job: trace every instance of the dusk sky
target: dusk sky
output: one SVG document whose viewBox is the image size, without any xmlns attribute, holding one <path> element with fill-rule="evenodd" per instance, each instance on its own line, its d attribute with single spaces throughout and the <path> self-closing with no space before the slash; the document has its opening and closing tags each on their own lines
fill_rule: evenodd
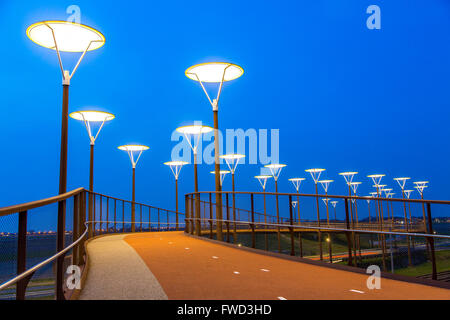
<svg viewBox="0 0 450 320">
<path fill-rule="evenodd" d="M 5 206 L 57 195 L 58 188 L 62 87 L 56 52 L 34 44 L 26 35 L 27 26 L 42 20 L 67 20 L 66 7 L 74 4 L 80 6 L 82 23 L 100 30 L 107 37 L 103 48 L 88 53 L 71 82 L 69 112 L 93 108 L 114 113 L 117 117 L 103 128 L 95 147 L 95 191 L 131 200 L 131 165 L 126 153 L 117 149 L 120 144 L 137 143 L 148 145 L 137 167 L 137 201 L 174 210 L 174 178 L 163 162 L 171 160 L 171 150 L 178 143 L 170 138 L 176 127 L 198 121 L 213 126 L 212 110 L 199 84 L 184 76 L 185 69 L 194 64 L 211 61 L 234 62 L 244 68 L 244 76 L 224 85 L 219 108 L 219 125 L 221 129 L 279 129 L 280 162 L 287 164 L 279 179 L 279 192 L 295 192 L 288 178 L 307 177 L 300 191 L 313 194 L 314 186 L 305 169 L 317 167 L 326 169 L 323 178 L 335 180 L 328 191 L 332 194 L 346 194 L 346 186 L 338 171 L 359 171 L 354 181 L 362 181 L 359 194 L 366 195 L 374 189 L 366 175 L 374 173 L 385 173 L 384 181 L 399 197 L 401 192 L 393 177 L 411 177 L 407 187 L 413 189 L 412 181 L 427 180 L 431 182 L 425 193 L 426 198 L 446 200 L 450 198 L 449 144 L 450 96 L 450 4 L 448 0 L 408 1 L 404 0 L 302 1 L 125 1 L 119 5 L 111 1 L 15 1 L 1 0 L 0 5 L 0 23 L 2 38 L 0 85 L 3 91 L 0 96 L 3 155 L 1 165 L 0 205 Z M 89 141 L 82 122 L 69 118 L 68 190 L 88 186 L 89 170 Z M 237 189 L 243 191 L 261 191 L 260 186 L 253 176 L 260 173 L 261 164 L 244 164 L 237 168 Z M 193 191 L 193 165 L 182 168 L 180 179 L 180 204 L 184 203 L 182 195 Z M 199 169 L 200 190 L 214 190 L 213 165 L 202 164 Z M 377 4 L 381 10 L 381 30 L 369 30 L 366 25 L 368 5 Z M 66 54 L 62 56 L 66 69 L 72 69 L 80 54 Z M 231 178 L 226 177 L 223 190 L 231 190 Z M 268 191 L 274 191 L 273 182 L 268 182 Z"/>
</svg>

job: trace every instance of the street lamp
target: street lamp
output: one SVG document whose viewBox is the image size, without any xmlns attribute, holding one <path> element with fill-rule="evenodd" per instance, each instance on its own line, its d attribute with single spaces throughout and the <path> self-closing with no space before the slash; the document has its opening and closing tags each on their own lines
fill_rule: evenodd
<svg viewBox="0 0 450 320">
<path fill-rule="evenodd" d="M 325 169 L 317 168 L 311 168 L 313 169 L 309 169 L 305 170 L 305 171 L 310 173 L 315 185 L 316 200 L 317 214 L 318 225 L 320 228 L 320 212 L 319 208 L 318 191 L 317 183 L 318 183 L 321 173 L 326 170 Z M 322 246 L 321 241 L 321 233 L 322 232 L 318 231 L 318 237 L 320 253 L 320 260 L 323 260 Z"/>
<path fill-rule="evenodd" d="M 402 199 L 404 200 L 405 198 L 405 188 L 406 182 L 411 178 L 407 177 L 401 177 L 397 178 L 393 178 L 399 185 L 402 191 Z M 404 222 L 406 230 L 406 232 L 409 232 L 409 228 L 407 216 L 406 202 L 404 201 L 403 201 L 404 213 Z M 408 255 L 408 259 L 410 267 L 412 264 L 410 248 L 410 242 L 411 238 L 407 235 Z"/>
<path fill-rule="evenodd" d="M 82 111 L 72 112 L 69 116 L 76 120 L 83 121 L 85 125 L 89 137 L 90 143 L 90 163 L 89 186 L 89 200 L 88 217 L 89 221 L 93 221 L 93 211 L 92 213 L 93 205 L 93 198 L 92 191 L 93 193 L 94 169 L 94 148 L 95 142 L 106 121 L 110 121 L 116 117 L 112 114 L 106 112 L 89 110 L 87 111 Z M 92 131 L 92 123 L 101 123 L 95 135 Z M 92 235 L 92 224 L 89 224 L 88 228 L 90 238 Z"/>
<path fill-rule="evenodd" d="M 176 128 L 176 131 L 183 134 L 187 141 L 193 152 L 194 160 L 194 179 L 195 201 L 195 212 L 196 224 L 195 222 L 196 230 L 196 235 L 201 236 L 200 214 L 200 206 L 198 190 L 197 154 L 197 150 L 202 134 L 211 132 L 214 129 L 208 126 L 198 125 L 190 125 L 188 126 L 183 126 Z M 217 206 L 216 209 L 217 212 Z"/>
<path fill-rule="evenodd" d="M 135 169 L 138 162 L 142 154 L 142 152 L 149 149 L 149 147 L 144 145 L 123 145 L 118 147 L 119 150 L 122 150 L 127 152 L 129 156 L 132 166 L 132 201 L 131 224 L 131 231 L 135 233 Z M 137 157 L 135 157 L 135 154 L 137 154 Z"/>
<path fill-rule="evenodd" d="M 424 199 L 423 195 L 424 191 L 424 189 L 428 187 L 429 182 L 427 181 L 417 181 L 412 183 L 416 184 L 415 185 L 415 187 L 419 193 L 421 197 L 421 201 L 422 200 Z M 422 203 L 423 215 L 423 219 L 424 229 L 426 232 L 427 228 L 426 226 L 425 207 L 423 201 Z"/>
<path fill-rule="evenodd" d="M 232 177 L 232 194 L 233 218 L 234 222 L 233 226 L 234 230 L 234 238 L 235 242 L 237 241 L 236 232 L 236 216 L 235 195 L 235 173 L 238 163 L 239 165 L 239 160 L 245 158 L 245 155 L 241 154 L 224 154 L 226 155 L 221 155 L 220 158 L 224 159 L 226 163 L 230 170 Z"/>
<path fill-rule="evenodd" d="M 63 93 L 62 116 L 61 143 L 60 166 L 60 170 L 59 193 L 65 193 L 67 182 L 67 148 L 68 126 L 68 107 L 69 89 L 70 81 L 80 64 L 87 51 L 91 51 L 99 48 L 103 46 L 105 42 L 105 37 L 99 31 L 85 25 L 64 21 L 43 21 L 32 24 L 28 27 L 26 31 L 27 36 L 34 42 L 39 45 L 56 51 L 62 75 Z M 60 54 L 60 52 L 83 52 L 71 73 L 64 69 Z"/>
<path fill-rule="evenodd" d="M 256 178 L 258 180 L 263 190 L 263 194 L 264 212 L 264 223 L 267 224 L 266 204 L 266 195 L 265 193 L 267 180 L 273 177 L 270 175 L 260 175 L 253 177 Z M 268 244 L 267 231 L 265 234 L 265 249 L 268 250 Z M 267 225 L 265 225 L 265 229 L 267 229 Z"/>
<path fill-rule="evenodd" d="M 286 165 L 284 164 L 268 164 L 270 165 L 266 165 L 263 167 L 269 168 L 270 171 L 272 176 L 273 177 L 275 182 L 276 202 L 277 223 L 278 224 L 280 224 L 279 211 L 278 189 L 277 181 L 281 173 L 282 168 L 286 167 Z M 277 229 L 278 245 L 278 250 L 281 254 L 281 245 L 280 228 L 278 225 Z"/>
<path fill-rule="evenodd" d="M 224 180 L 226 176 L 226 175 L 230 173 L 230 171 L 226 170 L 220 170 L 219 175 L 220 173 L 220 185 L 222 186 Z M 212 174 L 216 174 L 216 172 L 214 171 L 209 172 Z"/>
<path fill-rule="evenodd" d="M 319 181 L 318 181 L 321 185 L 325 192 L 325 195 L 328 196 L 327 192 L 328 192 L 329 185 L 334 181 L 332 180 L 321 180 Z M 331 199 L 325 198 L 327 199 L 325 203 L 326 204 L 327 220 L 327 224 L 329 224 L 329 214 L 328 201 Z"/>
<path fill-rule="evenodd" d="M 185 74 L 188 78 L 199 82 L 213 109 L 214 125 L 214 136 L 215 158 L 215 183 L 217 208 L 216 215 L 218 220 L 222 220 L 222 200 L 220 178 L 220 168 L 219 153 L 220 155 L 219 141 L 218 108 L 219 100 L 224 82 L 233 80 L 239 78 L 244 73 L 243 68 L 235 64 L 222 62 L 208 62 L 189 67 L 185 72 Z M 211 99 L 205 88 L 203 83 L 219 83 L 218 93 L 215 99 Z M 216 232 L 217 236 L 217 240 L 222 241 L 222 224 L 218 223 Z"/>
<path fill-rule="evenodd" d="M 338 202 L 339 201 L 330 201 L 330 202 L 334 209 L 335 223 L 337 222 L 336 210 L 336 206 Z"/>
<path fill-rule="evenodd" d="M 166 162 L 163 164 L 169 166 L 175 178 L 175 188 L 176 208 L 176 231 L 178 231 L 178 225 L 179 221 L 178 212 L 178 178 L 181 171 L 182 166 L 183 166 L 189 163 L 182 161 L 168 161 L 170 162 Z"/>
<path fill-rule="evenodd" d="M 62 112 L 60 156 L 59 194 L 65 193 L 67 188 L 67 156 L 68 134 L 68 111 L 69 89 L 70 81 L 77 69 L 87 51 L 91 51 L 99 48 L 105 44 L 105 38 L 102 33 L 90 27 L 80 24 L 63 21 L 43 21 L 32 24 L 28 27 L 26 31 L 27 36 L 34 42 L 39 45 L 56 51 L 62 76 L 63 93 Z M 82 52 L 82 53 L 72 72 L 65 70 L 60 56 L 60 52 Z M 58 202 L 58 229 L 63 231 L 65 218 L 65 201 Z M 59 257 L 57 264 L 57 283 L 61 283 L 63 275 L 63 258 Z M 63 232 L 59 232 L 57 242 L 57 251 L 63 250 L 65 241 Z M 57 299 L 63 299 L 63 294 L 62 287 L 59 286 L 56 293 Z"/>
<path fill-rule="evenodd" d="M 297 202 L 298 218 L 298 222 L 300 226 L 301 221 L 300 208 L 299 191 L 302 181 L 306 180 L 304 179 L 306 178 L 291 178 L 287 180 L 290 181 L 291 181 L 293 185 L 296 190 L 297 194 Z M 300 230 L 299 231 L 299 241 L 300 257 L 303 257 L 302 236 Z M 295 205 L 294 208 L 295 210 Z"/>
</svg>

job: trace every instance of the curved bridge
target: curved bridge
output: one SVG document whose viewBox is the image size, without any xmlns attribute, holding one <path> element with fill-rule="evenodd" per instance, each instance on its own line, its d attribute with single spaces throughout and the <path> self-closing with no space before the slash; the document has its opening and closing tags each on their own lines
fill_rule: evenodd
<svg viewBox="0 0 450 320">
<path fill-rule="evenodd" d="M 326 267 L 301 261 L 290 260 L 276 254 L 270 255 L 252 250 L 244 249 L 187 235 L 183 232 L 151 232 L 150 233 L 104 236 L 90 241 L 87 246 L 90 264 L 85 286 L 80 295 L 79 299 L 179 299 L 183 300 L 232 299 L 242 300 L 249 299 L 374 299 L 449 299 L 450 290 L 388 279 L 381 279 L 381 290 L 369 290 L 366 285 L 368 276 L 362 273 Z"/>
<path fill-rule="evenodd" d="M 18 232 L 0 233 L 3 251 L 9 250 L 8 274 L 1 273 L 0 299 L 50 298 L 57 299 L 358 299 L 446 299 L 450 298 L 449 283 L 438 281 L 440 259 L 447 257 L 450 236 L 435 232 L 432 225 L 431 204 L 448 205 L 448 201 L 373 198 L 380 204 L 368 221 L 358 218 L 357 202 L 366 198 L 327 195 L 328 198 L 342 198 L 345 202 L 345 214 L 330 216 L 327 206 L 326 218 L 321 216 L 317 206 L 317 220 L 305 220 L 303 211 L 308 211 L 307 204 L 302 205 L 303 215 L 294 210 L 292 196 L 315 200 L 323 195 L 308 195 L 275 193 L 224 192 L 226 201 L 220 209 L 212 200 L 213 192 L 201 193 L 210 196 L 208 201 L 203 200 L 200 193 L 186 195 L 185 214 L 178 212 L 95 193 L 81 188 L 47 199 L 0 209 L 0 225 L 4 226 L 9 222 Z M 27 220 L 30 213 L 43 214 L 41 208 L 55 211 L 56 232 L 30 232 Z M 369 289 L 366 269 L 369 265 L 381 267 L 381 289 Z M 401 204 L 419 204 L 422 209 L 408 216 L 395 216 L 393 202 Z M 234 197 L 250 195 L 250 209 L 237 208 Z M 276 215 L 268 213 L 274 209 L 266 209 L 266 196 L 277 197 Z M 264 213 L 256 212 L 254 200 L 257 196 L 264 196 Z M 278 197 L 289 199 L 288 206 L 278 208 Z M 431 276 L 419 278 L 410 272 L 419 270 Z M 383 202 L 391 206 L 391 215 L 382 212 Z M 56 244 L 56 252 L 43 250 Z M 232 205 L 228 201 L 228 193 L 233 196 Z M 406 270 L 410 276 L 401 275 Z"/>
</svg>

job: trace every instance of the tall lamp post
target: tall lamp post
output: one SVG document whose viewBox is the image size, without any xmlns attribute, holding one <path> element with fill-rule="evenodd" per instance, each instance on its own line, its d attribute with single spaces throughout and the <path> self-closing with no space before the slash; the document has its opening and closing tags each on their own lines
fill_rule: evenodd
<svg viewBox="0 0 450 320">
<path fill-rule="evenodd" d="M 198 177 L 197 150 L 202 134 L 211 132 L 214 129 L 208 126 L 198 125 L 190 125 L 188 126 L 183 126 L 176 128 L 176 131 L 183 134 L 192 150 L 194 158 L 194 179 L 195 201 L 195 229 L 196 235 L 201 236 L 200 211 L 200 201 L 198 191 Z"/>
<path fill-rule="evenodd" d="M 166 162 L 163 164 L 169 166 L 174 176 L 175 180 L 175 188 L 176 218 L 176 231 L 180 230 L 178 226 L 179 222 L 179 218 L 178 213 L 179 213 L 178 206 L 178 181 L 179 175 L 181 171 L 182 166 L 183 166 L 189 163 L 182 161 L 168 161 L 170 162 Z"/>
<path fill-rule="evenodd" d="M 245 158 L 245 155 L 241 154 L 224 154 L 226 155 L 221 155 L 220 158 L 224 159 L 231 173 L 232 179 L 232 197 L 233 221 L 234 219 L 233 228 L 234 240 L 235 244 L 237 242 L 236 225 L 236 215 L 235 194 L 235 173 L 238 163 L 239 165 L 239 160 Z"/>
<path fill-rule="evenodd" d="M 233 80 L 239 78 L 244 73 L 243 68 L 235 64 L 222 62 L 207 62 L 189 67 L 185 72 L 185 74 L 188 78 L 199 82 L 212 107 L 214 122 L 214 135 L 215 157 L 215 179 L 216 199 L 217 207 L 216 216 L 218 220 L 222 220 L 222 199 L 220 179 L 220 163 L 219 156 L 220 152 L 219 141 L 218 108 L 221 93 L 224 82 Z M 211 99 L 205 88 L 204 83 L 219 83 L 218 92 L 216 98 Z M 216 229 L 217 240 L 222 241 L 222 224 L 217 222 L 217 231 Z"/>
<path fill-rule="evenodd" d="M 259 182 L 263 190 L 263 194 L 264 212 L 264 223 L 267 224 L 267 220 L 266 203 L 266 195 L 265 193 L 267 180 L 273 177 L 270 175 L 257 175 L 259 176 L 255 176 L 255 177 Z M 265 250 L 268 250 L 268 243 L 267 232 L 265 232 Z M 265 225 L 265 229 L 267 229 L 267 225 Z"/>
<path fill-rule="evenodd" d="M 277 223 L 278 224 L 280 224 L 279 210 L 278 189 L 277 181 L 281 173 L 282 168 L 286 167 L 286 165 L 284 164 L 268 164 L 270 165 L 266 165 L 263 167 L 269 168 L 270 171 L 272 176 L 273 177 L 275 182 L 276 202 Z M 281 243 L 280 226 L 278 226 L 277 229 L 278 246 L 278 250 L 281 254 Z"/>
<path fill-rule="evenodd" d="M 302 181 L 306 180 L 304 179 L 306 178 L 291 178 L 287 180 L 290 181 L 291 181 L 293 185 L 296 190 L 297 194 L 297 205 L 298 217 L 298 221 L 299 225 L 301 223 L 300 206 L 299 192 Z M 302 240 L 302 236 L 300 230 L 299 232 L 299 245 L 300 257 L 304 256 L 303 255 Z M 295 205 L 294 208 L 295 210 Z"/>
<path fill-rule="evenodd" d="M 334 211 L 335 223 L 337 222 L 336 207 L 336 206 L 338 202 L 339 201 L 330 201 L 330 202 L 333 207 Z"/>
<path fill-rule="evenodd" d="M 111 120 L 116 117 L 112 114 L 107 112 L 87 110 L 88 111 L 80 111 L 74 112 L 69 115 L 72 118 L 76 120 L 83 121 L 85 125 L 89 137 L 90 143 L 90 163 L 89 186 L 89 197 L 88 220 L 93 222 L 93 198 L 94 172 L 94 146 L 100 132 L 106 122 Z M 96 133 L 92 132 L 92 123 L 101 123 Z M 92 237 L 93 233 L 92 224 L 89 224 L 88 227 L 89 233 L 89 237 Z"/>
<path fill-rule="evenodd" d="M 416 181 L 418 182 L 414 182 L 415 186 L 421 197 L 421 201 L 422 200 L 424 199 L 423 195 L 424 191 L 424 189 L 428 187 L 428 181 Z M 425 208 L 424 203 L 422 203 L 423 215 L 423 222 L 425 233 L 427 230 L 426 223 Z"/>
<path fill-rule="evenodd" d="M 380 193 L 383 186 L 381 183 L 382 178 L 386 175 L 383 174 L 373 174 L 366 176 L 372 180 L 376 189 L 376 192 L 377 198 L 381 197 Z M 380 200 L 378 199 L 377 202 L 377 211 L 379 218 L 380 227 L 380 231 L 383 231 L 384 218 L 383 217 L 383 212 Z M 385 251 L 386 251 L 385 242 L 385 235 L 383 234 L 382 233 L 381 238 L 382 256 L 383 270 L 386 270 Z"/>
<path fill-rule="evenodd" d="M 105 38 L 102 33 L 92 28 L 85 25 L 63 21 L 43 21 L 32 24 L 28 27 L 26 31 L 27 36 L 34 42 L 39 45 L 56 51 L 62 76 L 63 94 L 61 132 L 60 161 L 59 188 L 59 194 L 65 193 L 67 188 L 67 155 L 68 133 L 68 117 L 69 89 L 70 81 L 78 68 L 86 52 L 94 50 L 103 46 L 105 42 Z M 58 218 L 57 227 L 59 231 L 57 238 L 57 251 L 63 250 L 65 241 L 64 237 L 65 209 L 66 202 L 62 201 L 58 203 Z M 60 54 L 60 52 L 81 52 L 82 54 L 71 73 L 64 69 Z M 63 264 L 64 256 L 57 259 L 57 284 L 56 298 L 59 300 L 65 298 L 61 284 L 63 280 Z"/>
<path fill-rule="evenodd" d="M 400 177 L 398 178 L 394 178 L 394 179 L 399 185 L 401 189 L 402 193 L 402 198 L 404 201 L 405 197 L 405 188 L 406 182 L 411 178 L 407 177 Z M 406 232 L 409 232 L 409 227 L 407 215 L 406 203 L 407 202 L 403 201 L 404 213 L 404 222 L 406 230 Z M 410 245 L 410 239 L 412 239 L 408 236 L 405 238 L 407 239 L 408 255 L 408 261 L 410 266 L 412 266 L 411 250 Z"/>
<path fill-rule="evenodd" d="M 326 170 L 325 169 L 317 168 L 311 168 L 313 169 L 309 169 L 305 170 L 305 171 L 310 173 L 315 185 L 316 200 L 317 214 L 318 225 L 320 228 L 320 211 L 319 206 L 318 189 L 317 184 L 320 178 L 321 173 Z M 320 254 L 320 258 L 321 262 L 323 259 L 322 244 L 321 233 L 319 229 L 318 234 L 319 250 Z"/>
<path fill-rule="evenodd" d="M 142 152 L 149 149 L 149 147 L 144 145 L 123 145 L 118 147 L 119 150 L 122 150 L 127 152 L 129 156 L 132 166 L 132 200 L 131 223 L 131 231 L 135 233 L 135 169 L 138 162 L 142 154 Z M 137 154 L 137 157 L 135 157 L 135 154 Z"/>
</svg>

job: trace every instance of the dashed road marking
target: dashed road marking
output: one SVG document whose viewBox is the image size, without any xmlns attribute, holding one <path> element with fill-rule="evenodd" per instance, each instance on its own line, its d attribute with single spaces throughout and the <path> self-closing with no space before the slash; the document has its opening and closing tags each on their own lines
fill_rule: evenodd
<svg viewBox="0 0 450 320">
<path fill-rule="evenodd" d="M 269 272 L 271 270 L 265 269 L 259 269 L 264 272 Z"/>
<path fill-rule="evenodd" d="M 186 247 L 185 250 L 189 250 L 191 248 Z"/>
<path fill-rule="evenodd" d="M 240 272 L 236 271 L 232 272 L 235 274 L 240 274 Z"/>
<path fill-rule="evenodd" d="M 168 244 L 173 244 L 173 242 L 168 242 Z"/>
<path fill-rule="evenodd" d="M 218 259 L 218 257 L 216 256 L 212 256 L 213 259 Z"/>
<path fill-rule="evenodd" d="M 287 299 L 281 296 L 277 297 L 279 300 L 287 300 Z"/>
<path fill-rule="evenodd" d="M 365 291 L 354 290 L 356 289 L 351 289 L 350 291 L 363 294 L 364 292 Z"/>
</svg>

